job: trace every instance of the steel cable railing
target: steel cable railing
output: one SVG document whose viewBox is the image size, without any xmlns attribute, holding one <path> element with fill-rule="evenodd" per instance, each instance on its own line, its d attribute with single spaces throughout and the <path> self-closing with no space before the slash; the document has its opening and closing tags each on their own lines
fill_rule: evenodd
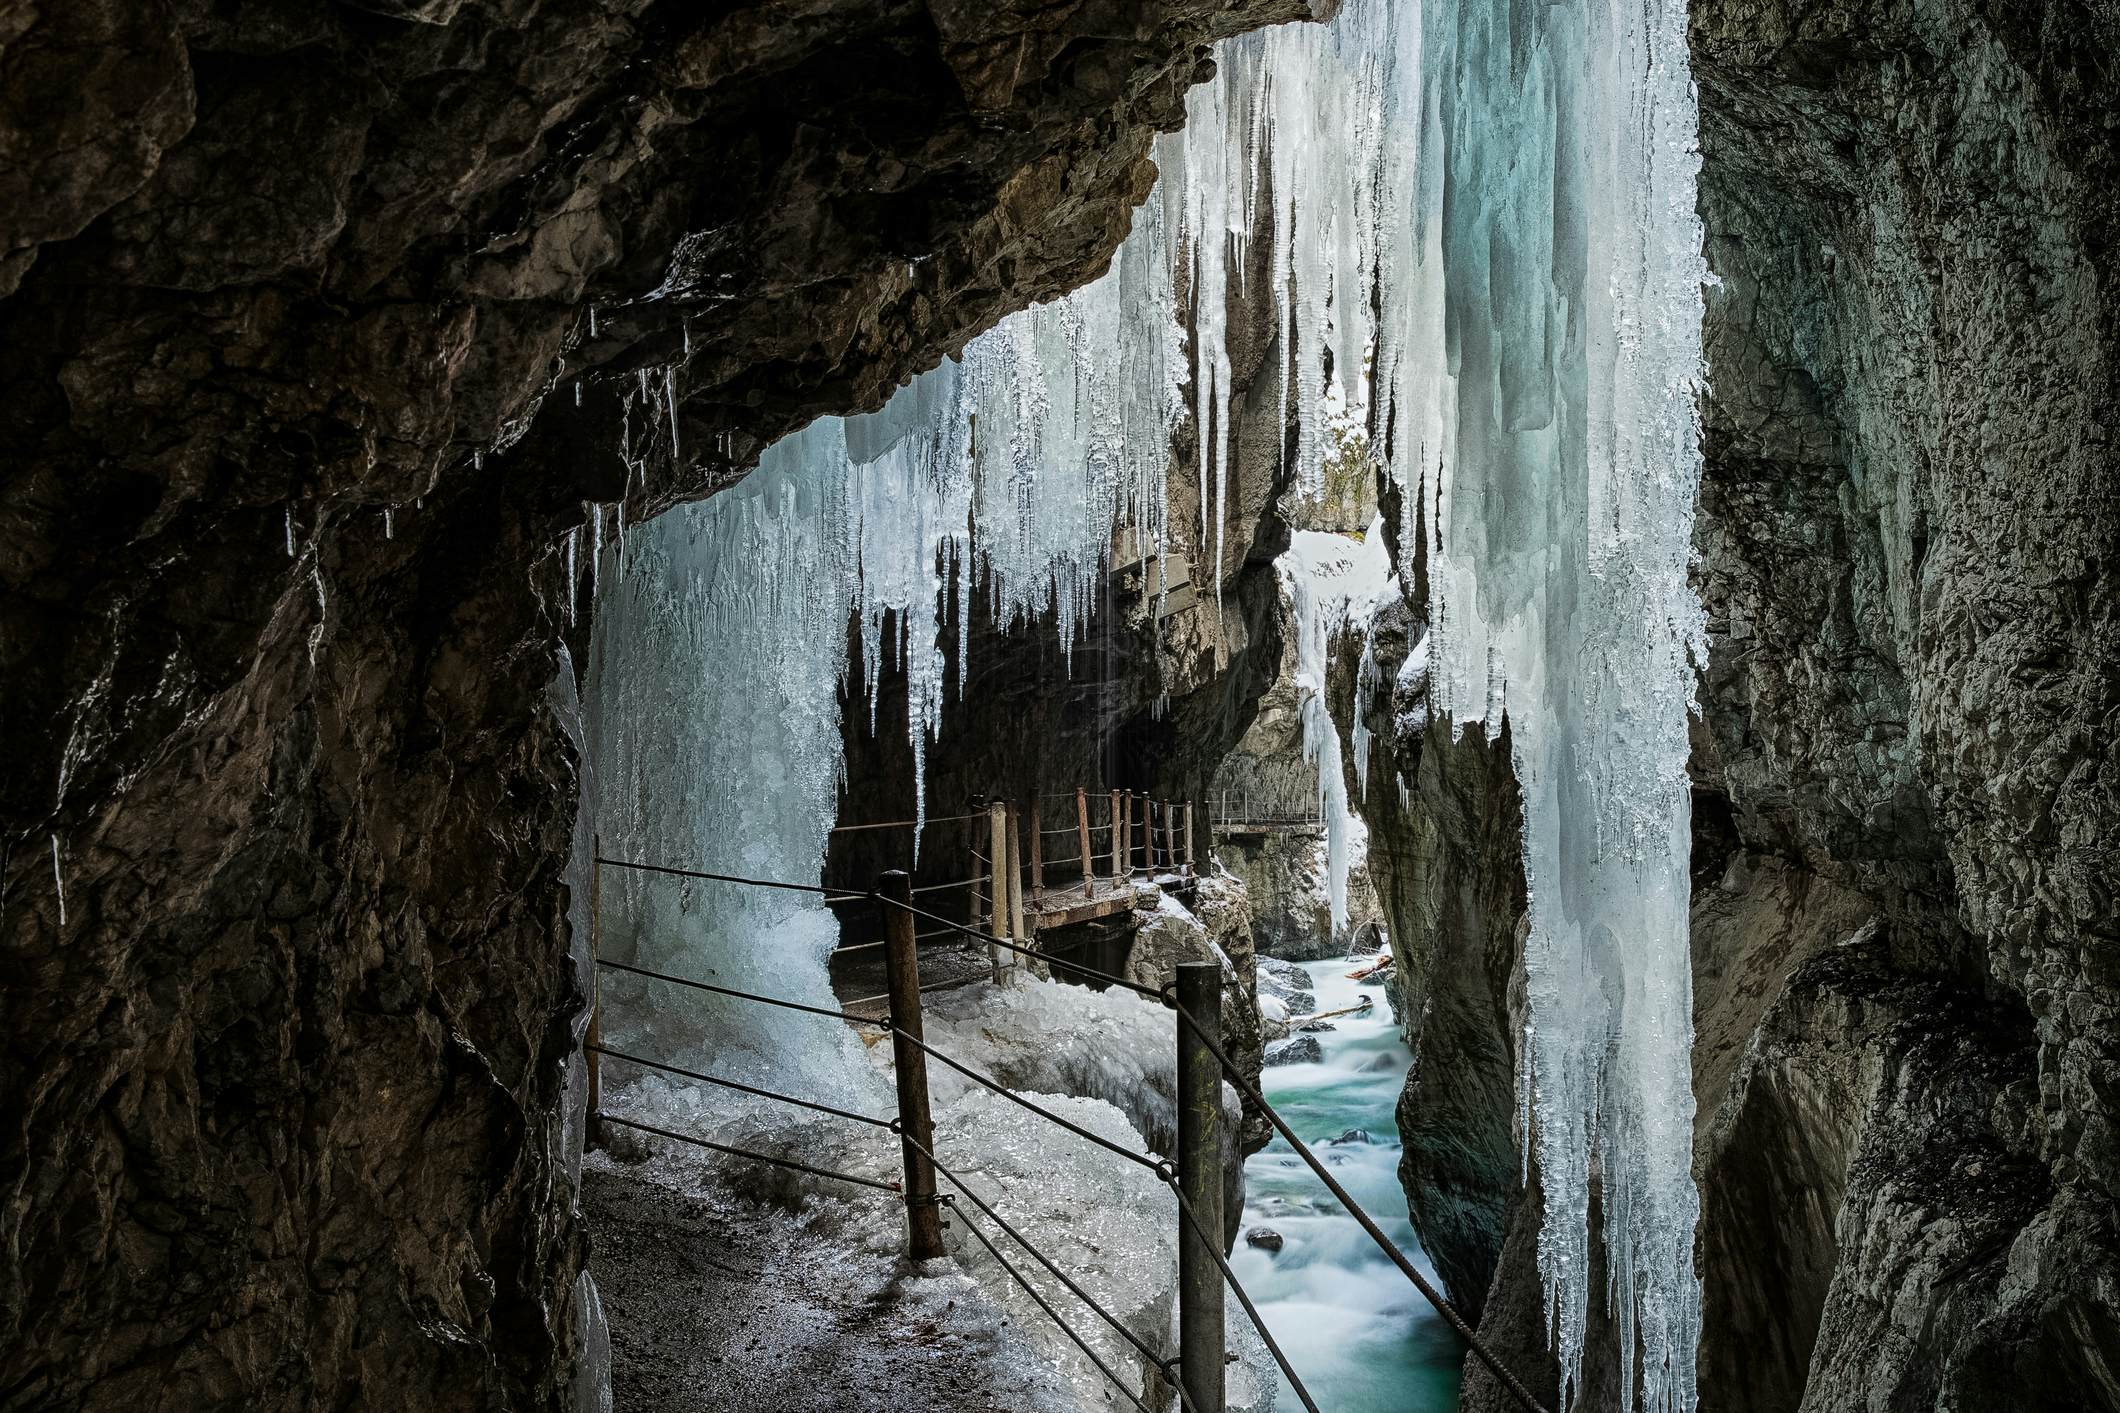
<svg viewBox="0 0 2120 1413">
<path fill-rule="evenodd" d="M 941 1174 L 1068 1289 L 1167 1376 L 1171 1361 L 1160 1360 L 1139 1338 L 966 1185 L 896 1119 L 887 1120 L 660 1062 L 593 1043 L 584 1046 L 589 1052 L 888 1130 L 924 1154 Z M 927 1054 L 1054 1124 L 1163 1175 L 1165 1168 L 1019 1096 L 886 1020 L 866 1017 L 725 987 L 599 958 L 597 964 L 625 972 L 767 1005 L 873 1025 L 898 1034 Z M 598 1113 L 596 1119 L 717 1152 L 905 1197 L 903 1186 L 717 1142 L 608 1113 Z M 967 1228 L 1097 1367 L 1143 1413 L 1154 1413 L 999 1251 L 961 1210 Z M 1193 1404 L 1179 1388 L 1188 1409 Z"/>
<path fill-rule="evenodd" d="M 984 944 L 1029 957 L 1043 964 L 1127 990 L 1170 1007 L 1177 1018 L 1204 1046 L 1221 1072 L 1246 1102 L 1263 1114 L 1384 1253 L 1392 1261 L 1527 1413 L 1547 1412 L 1512 1373 L 1490 1352 L 1455 1308 L 1424 1277 L 1289 1126 L 1201 1023 L 1175 999 L 1170 986 L 1159 990 L 1098 969 L 1078 964 L 936 914 L 872 888 L 867 894 L 829 895 L 828 902 L 866 897 Z M 1180 1209 L 1196 1238 L 1209 1254 L 1283 1373 L 1310 1413 L 1318 1409 L 1221 1252 L 1219 1240 L 1208 1233 L 1177 1182 L 1175 1168 L 1145 1158 L 1041 1107 L 964 1065 L 887 1020 L 751 993 L 597 958 L 598 964 L 645 977 L 661 979 L 713 993 L 891 1030 L 929 1056 L 1044 1119 L 1100 1147 L 1154 1170 L 1177 1194 Z M 882 1190 L 902 1192 L 900 1187 L 742 1150 L 607 1115 L 606 1120 L 708 1148 Z M 828 896 L 826 888 L 605 858 L 598 853 L 597 864 L 691 878 Z M 1011 1276 L 1023 1284 L 1050 1317 L 1138 1407 L 1147 1408 L 992 1245 L 966 1216 L 966 1225 Z M 988 1216 L 1108 1321 L 1110 1317 L 1003 1220 L 979 1203 Z M 944 1177 L 975 1203 L 980 1201 L 938 1162 L 930 1150 L 890 1123 L 904 1141 L 918 1148 Z M 873 1123 L 875 1119 L 732 1083 L 753 1093 Z M 635 1059 L 643 1063 L 714 1083 L 715 1079 Z"/>
<path fill-rule="evenodd" d="M 964 1223 L 967 1231 L 984 1247 L 1003 1270 L 1017 1281 L 1052 1321 L 1141 1413 L 1157 1413 L 1132 1390 L 1130 1386 L 1099 1357 L 1084 1338 L 1069 1325 L 1036 1288 L 999 1250 L 974 1221 L 959 1211 L 959 1217 Z"/>
<path fill-rule="evenodd" d="M 1155 999 L 1170 1007 L 1209 1049 L 1223 1073 L 1244 1100 L 1262 1113 L 1369 1235 L 1514 1398 L 1529 1413 L 1547 1413 L 1544 1408 L 1484 1344 L 1452 1304 L 1432 1286 L 1265 1099 L 1222 1048 L 1176 1000 L 1169 987 L 1160 992 L 1109 973 L 1070 963 L 998 938 L 984 938 L 990 944 L 1039 958 L 1049 966 L 1060 966 Z M 877 898 L 933 922 L 951 925 L 948 920 L 877 893 Z"/>
<path fill-rule="evenodd" d="M 594 1053 L 652 1069 L 857 1122 L 886 1129 L 893 1129 L 893 1121 L 754 1086 L 744 1083 L 637 1056 L 598 1044 L 588 1044 L 583 1047 Z"/>
<path fill-rule="evenodd" d="M 748 1159 L 866 1188 L 903 1195 L 901 1184 L 846 1173 L 712 1141 L 607 1113 L 598 1113 L 597 1122 L 614 1124 L 729 1155 Z"/>
<path fill-rule="evenodd" d="M 1242 1097 L 1253 1103 L 1371 1238 L 1528 1413 L 1547 1413 L 1541 1404 L 1487 1348 L 1453 1305 L 1421 1275 L 1414 1265 L 1293 1130 L 1250 1081 L 1173 995 L 1165 999 L 1183 1023 L 1191 1027 Z"/>
<path fill-rule="evenodd" d="M 891 1019 L 873 1019 L 643 969 L 599 958 L 600 965 L 742 999 L 870 1024 L 896 1033 L 930 1057 L 1051 1124 L 1114 1155 L 1146 1169 L 1171 1188 L 1187 1220 L 1228 1283 L 1277 1364 L 1310 1413 L 1319 1413 L 1314 1401 L 1219 1250 L 1219 1241 L 1209 1238 L 1177 1180 L 1177 1171 L 1169 1162 L 1149 1159 L 1039 1105 L 895 1025 Z M 1153 1364 L 1168 1373 L 1173 1362 L 1161 1360 L 1032 1243 L 989 1206 L 923 1144 L 894 1122 L 882 1123 L 927 1157 L 938 1172 L 1077 1297 L 1107 1322 Z M 967 1226 L 1002 1266 L 1124 1394 L 1147 1413 L 1146 1405 L 1100 1360 L 1075 1330 L 1069 1328 L 1026 1278 L 1015 1270 L 960 1209 Z M 868 1116 L 662 1064 L 595 1046 L 598 1052 L 785 1102 L 870 1124 L 880 1122 Z M 737 1151 L 760 1160 L 868 1185 L 870 1181 L 790 1162 L 638 1124 L 629 1125 L 719 1151 Z M 1090 968 L 1078 969 L 1157 1000 L 1165 999 L 1154 990 Z M 877 900 L 916 914 L 921 910 L 875 891 Z M 1187 1409 L 1195 1407 L 1182 1383 L 1173 1384 Z"/>
<path fill-rule="evenodd" d="M 1042 1266 L 1072 1294 L 1101 1318 L 1152 1365 L 1167 1374 L 1173 1361 L 1160 1358 L 1130 1329 L 1062 1270 L 934 1154 L 931 1148 L 912 1140 L 945 1179 Z M 1191 1408 L 1193 1403 L 1180 1387 L 1180 1396 L 1186 1407 Z M 970 1219 L 959 1208 L 959 1215 L 969 1223 Z M 1026 1282 L 1026 1288 L 1037 1294 Z"/>
</svg>

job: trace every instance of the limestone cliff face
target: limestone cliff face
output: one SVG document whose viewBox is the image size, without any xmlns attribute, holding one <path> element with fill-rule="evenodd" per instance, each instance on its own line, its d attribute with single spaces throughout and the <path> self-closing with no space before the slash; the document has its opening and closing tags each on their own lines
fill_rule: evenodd
<svg viewBox="0 0 2120 1413">
<path fill-rule="evenodd" d="M 589 627 L 561 545 L 589 502 L 622 502 L 629 521 L 730 482 L 769 439 L 819 412 L 860 409 L 1007 311 L 1098 272 L 1153 175 L 1145 154 L 1220 35 L 1299 13 L 1297 0 L 1016 3 L 796 0 L 714 5 L 373 0 L 359 6 L 81 1 L 0 19 L 0 726 L 0 938 L 8 1039 L 0 1080 L 13 1121 L 0 1139 L 0 1390 L 20 1407 L 552 1406 L 563 1399 L 582 1246 L 554 1141 L 576 986 L 562 918 L 575 759 L 543 696 Z"/>
<path fill-rule="evenodd" d="M 2014 10 L 1955 3 L 1852 12 L 1805 4 L 1696 7 L 1692 34 L 1703 105 L 1703 212 L 1720 289 L 1711 293 L 1701 587 L 1715 633 L 1702 705 L 1740 837 L 1870 902 L 1875 932 L 1796 973 L 1729 1089 L 1700 1096 L 1717 1109 L 1703 1145 L 1711 1202 L 1728 1197 L 1714 1175 L 1792 1150 L 1845 1183 L 1828 1244 L 1798 1243 L 1831 1277 L 1794 1280 L 1823 1306 L 1813 1346 L 1792 1348 L 1780 1373 L 1805 1407 L 2068 1408 L 2117 1406 L 2120 1149 L 2120 921 L 2113 888 L 2120 847 L 2120 503 L 2106 418 L 2120 356 L 2120 302 L 2110 285 L 2120 216 L 2120 83 L 2109 66 L 2120 10 L 2067 3 Z M 1835 1126 L 1791 1096 L 1806 1072 L 1839 1085 Z M 1759 1370 L 1758 1348 L 1724 1350 L 1710 1354 Z M 1741 1269 L 1765 1270 L 1767 1251 L 1731 1251 Z M 1746 1240 L 1710 1214 L 1710 1242 Z M 1793 1394 L 1736 1406 L 1795 1407 Z"/>
<path fill-rule="evenodd" d="M 1695 1065 L 1704 1283 L 1703 1407 L 1724 1410 L 2120 1408 L 2115 1113 L 2120 924 L 2114 905 L 2120 524 L 2106 419 L 2119 344 L 2111 274 L 2120 189 L 2111 52 L 2120 17 L 2110 6 L 1703 4 L 1693 13 L 1711 289 L 1699 580 L 1713 635 L 1695 749 Z M 1516 1013 L 1505 934 L 1521 864 L 1490 830 L 1514 791 L 1482 742 L 1448 743 L 1379 702 L 1371 718 L 1411 786 L 1412 818 L 1373 791 L 1366 807 L 1418 1057 L 1402 1113 L 1415 1218 L 1458 1299 L 1484 1308 L 1486 1333 L 1531 1368 L 1542 1364 L 1533 1253 L 1506 1107 Z M 1491 1381 L 1471 1370 L 1465 1407 L 1503 1408 Z M 1592 1361 L 1589 1400 L 1614 1393 L 1610 1366 Z"/>
</svg>

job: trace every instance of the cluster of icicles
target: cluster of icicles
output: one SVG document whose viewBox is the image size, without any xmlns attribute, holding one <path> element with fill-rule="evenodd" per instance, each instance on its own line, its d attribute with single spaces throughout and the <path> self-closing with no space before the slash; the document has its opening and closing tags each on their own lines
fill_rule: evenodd
<svg viewBox="0 0 2120 1413">
<path fill-rule="evenodd" d="M 1613 1328 L 1627 1399 L 1661 1413 L 1692 1408 L 1699 1299 L 1693 1264 L 1685 714 L 1702 630 L 1686 577 L 1698 459 L 1694 403 L 1703 266 L 1694 203 L 1694 114 L 1681 1 L 1349 0 L 1332 23 L 1287 25 L 1223 44 L 1216 78 L 1190 93 L 1187 128 L 1157 142 L 1162 179 L 1104 279 L 1009 319 L 870 416 L 823 419 L 774 447 L 739 487 L 632 531 L 623 575 L 603 575 L 593 716 L 606 791 L 599 825 L 620 843 L 764 876 L 816 877 L 842 771 L 838 694 L 850 665 L 845 624 L 858 621 L 871 710 L 885 650 L 905 664 L 916 760 L 941 723 L 948 633 L 962 643 L 975 590 L 1004 622 L 1054 613 L 1065 645 L 1086 620 L 1112 556 L 1161 553 L 1170 532 L 1164 478 L 1173 429 L 1188 415 L 1196 426 L 1206 543 L 1189 547 L 1220 589 L 1230 478 L 1232 376 L 1225 324 L 1230 301 L 1264 296 L 1278 316 L 1276 383 L 1298 486 L 1317 489 L 1338 422 L 1357 421 L 1402 495 L 1400 563 L 1425 555 L 1432 592 L 1426 665 L 1434 711 L 1462 727 L 1508 715 L 1523 801 L 1530 912 L 1521 1102 L 1546 1201 L 1539 1251 L 1552 1336 L 1571 1384 L 1580 1378 L 1590 1293 L 1590 1176 L 1600 1173 Z M 801 929 L 787 898 L 691 909 L 630 898 L 643 948 L 670 929 L 741 987 L 757 923 Z M 804 1063 L 795 1039 L 751 1040 L 765 1068 Z M 821 995 L 828 927 L 799 945 Z"/>
</svg>

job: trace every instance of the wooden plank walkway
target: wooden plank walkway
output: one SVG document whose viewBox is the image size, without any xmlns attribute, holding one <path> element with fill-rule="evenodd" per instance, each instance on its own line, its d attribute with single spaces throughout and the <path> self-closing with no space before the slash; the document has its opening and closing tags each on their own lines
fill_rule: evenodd
<svg viewBox="0 0 2120 1413">
<path fill-rule="evenodd" d="M 1025 896 L 1025 926 L 1033 933 L 1043 929 L 1062 927 L 1095 920 L 1132 911 L 1139 895 L 1130 877 L 1125 880 L 1097 879 L 1087 897 L 1080 883 L 1034 890 Z"/>
</svg>

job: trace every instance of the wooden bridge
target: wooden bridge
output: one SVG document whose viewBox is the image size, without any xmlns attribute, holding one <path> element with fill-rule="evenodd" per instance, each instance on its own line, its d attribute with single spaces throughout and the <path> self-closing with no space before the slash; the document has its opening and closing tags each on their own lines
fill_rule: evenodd
<svg viewBox="0 0 2120 1413">
<path fill-rule="evenodd" d="M 1256 796 L 1243 792 L 1223 790 L 1211 801 L 1210 828 L 1215 838 L 1237 838 L 1276 835 L 1319 836 L 1323 831 L 1323 820 L 1316 800 L 1293 801 L 1277 797 Z"/>
<path fill-rule="evenodd" d="M 971 813 L 931 818 L 918 855 L 925 873 L 960 874 L 946 865 L 953 857 L 966 863 L 960 875 L 924 883 L 912 890 L 920 906 L 955 913 L 964 922 L 1001 941 L 1034 947 L 1040 934 L 1111 918 L 1131 927 L 1130 913 L 1158 890 L 1188 894 L 1196 883 L 1193 805 L 1120 790 L 1082 790 L 1041 795 L 1025 803 L 999 799 L 981 802 Z M 851 1009 L 884 999 L 877 995 L 854 995 L 881 987 L 881 933 L 864 926 L 859 910 L 868 904 L 852 885 L 827 899 L 842 911 L 842 945 L 835 952 L 834 976 Z M 933 989 L 998 975 L 1022 958 L 1000 945 L 972 965 L 972 954 L 961 954 L 955 965 L 938 955 L 932 967 Z M 843 825 L 833 831 L 835 844 L 842 836 L 881 832 L 902 835 L 909 846 L 902 852 L 894 842 L 882 850 L 899 867 L 911 862 L 912 819 Z M 964 941 L 961 933 L 936 925 L 918 934 L 918 941 Z"/>
</svg>

